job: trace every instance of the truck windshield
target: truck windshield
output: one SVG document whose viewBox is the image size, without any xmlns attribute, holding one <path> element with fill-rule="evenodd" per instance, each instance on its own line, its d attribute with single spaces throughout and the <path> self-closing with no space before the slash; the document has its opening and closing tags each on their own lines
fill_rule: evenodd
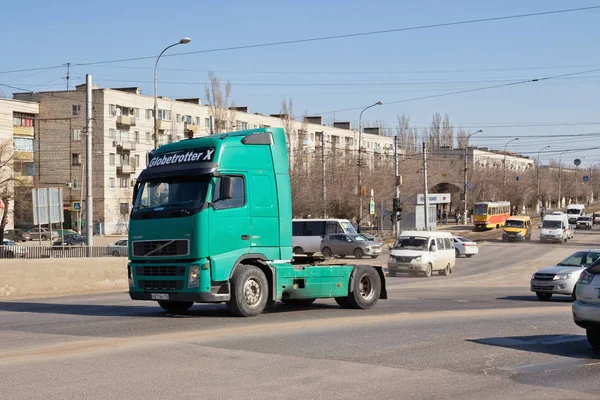
<svg viewBox="0 0 600 400">
<path fill-rule="evenodd" d="M 562 228 L 562 224 L 561 221 L 555 220 L 544 220 L 542 224 L 542 228 L 547 229 L 560 229 Z"/>
<path fill-rule="evenodd" d="M 400 237 L 396 243 L 393 249 L 402 249 L 423 250 L 427 248 L 428 239 L 424 237 L 419 237 L 407 236 L 405 237 Z"/>
<path fill-rule="evenodd" d="M 134 204 L 131 216 L 132 219 L 145 219 L 160 218 L 183 217 L 199 211 L 202 207 L 206 198 L 207 191 L 210 180 L 206 177 L 167 177 L 154 180 L 144 181 L 139 188 Z"/>
</svg>

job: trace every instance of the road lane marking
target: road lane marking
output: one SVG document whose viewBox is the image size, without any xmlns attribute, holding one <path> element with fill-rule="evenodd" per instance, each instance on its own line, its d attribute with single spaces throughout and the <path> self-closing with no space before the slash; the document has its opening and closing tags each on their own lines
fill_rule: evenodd
<svg viewBox="0 0 600 400">
<path fill-rule="evenodd" d="M 155 345 L 160 342 L 210 341 L 219 339 L 243 336 L 262 336 L 277 335 L 283 333 L 297 333 L 301 330 L 323 329 L 337 329 L 360 325 L 409 322 L 429 320 L 436 322 L 445 319 L 471 318 L 520 317 L 532 315 L 552 315 L 570 313 L 571 305 L 558 305 L 545 307 L 457 310 L 412 313 L 408 312 L 378 315 L 361 315 L 301 321 L 287 321 L 249 325 L 239 325 L 234 327 L 158 334 L 149 336 L 138 336 L 126 338 L 103 338 L 38 346 L 16 351 L 8 351 L 0 354 L 0 362 L 31 360 L 39 361 L 40 357 L 48 358 L 53 357 L 63 357 L 69 355 L 85 355 L 95 352 L 102 352 L 147 345 Z M 164 323 L 169 323 L 167 318 Z"/>
</svg>

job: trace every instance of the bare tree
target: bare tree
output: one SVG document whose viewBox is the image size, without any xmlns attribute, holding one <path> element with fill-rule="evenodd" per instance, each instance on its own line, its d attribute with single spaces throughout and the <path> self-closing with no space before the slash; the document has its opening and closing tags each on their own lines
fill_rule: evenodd
<svg viewBox="0 0 600 400">
<path fill-rule="evenodd" d="M 292 148 L 292 141 L 294 130 L 294 118 L 293 103 L 291 98 L 288 99 L 284 98 L 281 104 L 280 118 L 282 122 L 284 128 L 288 150 L 288 154 Z"/>
<path fill-rule="evenodd" d="M 214 126 L 215 132 L 211 133 L 221 133 L 234 128 L 235 115 L 235 111 L 231 109 L 234 105 L 230 100 L 231 92 L 231 84 L 228 80 L 223 89 L 220 80 L 212 71 L 209 71 L 208 76 L 209 82 L 205 87 L 205 98 L 210 114 L 214 119 Z"/>
<path fill-rule="evenodd" d="M 428 134 L 429 138 L 428 143 L 430 149 L 439 149 L 441 142 L 441 117 L 440 113 L 435 113 L 432 118 L 432 121 L 430 125 Z"/>
<path fill-rule="evenodd" d="M 467 131 L 462 128 L 458 128 L 457 139 L 457 144 L 460 149 L 464 149 L 468 147 L 469 143 L 468 142 L 468 135 Z"/>
<path fill-rule="evenodd" d="M 452 148 L 454 143 L 454 129 L 451 123 L 448 115 L 446 114 L 442 122 L 441 131 L 441 145 Z"/>
<path fill-rule="evenodd" d="M 410 129 L 409 124 L 409 117 L 403 113 L 402 116 L 397 116 L 397 124 L 396 129 L 399 142 L 399 148 L 408 154 L 409 129 Z"/>
<path fill-rule="evenodd" d="M 15 178 L 13 164 L 15 153 L 14 153 L 12 140 L 2 140 L 0 143 L 0 199 L 3 204 L 0 221 L 0 240 L 3 244 L 4 236 L 4 232 L 9 220 L 9 216 L 11 204 L 14 198 L 14 186 L 21 183 L 18 178 Z"/>
</svg>

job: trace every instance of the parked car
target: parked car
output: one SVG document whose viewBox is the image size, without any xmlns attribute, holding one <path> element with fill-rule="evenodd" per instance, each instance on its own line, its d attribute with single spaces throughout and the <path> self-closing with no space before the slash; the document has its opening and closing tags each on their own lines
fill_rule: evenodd
<svg viewBox="0 0 600 400">
<path fill-rule="evenodd" d="M 58 234 L 55 230 L 51 232 L 48 228 L 43 228 L 35 227 L 28 231 L 29 234 L 33 241 L 34 240 L 47 240 L 51 239 L 53 240 L 58 238 Z"/>
<path fill-rule="evenodd" d="M 0 258 L 8 258 L 23 257 L 26 255 L 27 249 L 26 247 L 17 246 L 14 242 L 8 239 L 4 239 L 2 247 L 0 251 Z"/>
<path fill-rule="evenodd" d="M 27 233 L 20 229 L 16 229 L 12 230 L 8 230 L 4 232 L 4 238 L 17 242 L 25 242 L 31 240 L 31 234 Z"/>
<path fill-rule="evenodd" d="M 593 221 L 594 225 L 599 224 L 600 224 L 600 212 L 595 212 L 593 215 Z"/>
<path fill-rule="evenodd" d="M 320 249 L 321 252 L 325 258 L 330 258 L 334 255 L 337 255 L 343 258 L 348 255 L 353 255 L 355 258 L 360 259 L 366 255 L 376 259 L 382 252 L 382 246 L 381 244 L 366 240 L 361 234 L 329 234 L 324 236 L 321 242 Z"/>
<path fill-rule="evenodd" d="M 86 237 L 78 234 L 71 234 L 69 235 L 65 235 L 64 239 L 62 240 L 60 239 L 54 242 L 52 246 L 81 246 L 85 245 L 86 241 Z"/>
<path fill-rule="evenodd" d="M 463 237 L 458 237 L 454 236 L 453 239 L 456 256 L 456 259 L 462 255 L 467 257 L 471 257 L 476 254 L 478 254 L 478 244 L 470 239 Z"/>
<path fill-rule="evenodd" d="M 575 227 L 577 228 L 575 229 L 586 229 L 590 230 L 592 229 L 593 221 L 591 216 L 581 216 L 577 218 Z"/>
<path fill-rule="evenodd" d="M 585 329 L 588 341 L 594 349 L 600 350 L 600 297 L 598 293 L 598 287 L 600 287 L 600 260 L 596 260 L 593 264 L 583 271 L 580 275 L 576 285 L 576 299 L 572 305 L 572 313 L 575 324 Z"/>
<path fill-rule="evenodd" d="M 585 250 L 576 252 L 554 266 L 540 270 L 532 275 L 530 285 L 530 290 L 535 293 L 540 301 L 547 301 L 555 294 L 572 296 L 575 301 L 575 290 L 576 284 L 582 271 L 593 264 L 596 260 L 600 259 L 600 250 Z"/>
<path fill-rule="evenodd" d="M 108 248 L 111 255 L 116 257 L 121 256 L 127 256 L 128 254 L 128 239 L 123 239 L 108 245 Z"/>
<path fill-rule="evenodd" d="M 364 237 L 369 241 L 370 241 L 382 244 L 383 246 L 384 242 L 383 238 L 371 235 L 372 234 L 366 233 L 361 233 L 360 235 Z"/>
</svg>

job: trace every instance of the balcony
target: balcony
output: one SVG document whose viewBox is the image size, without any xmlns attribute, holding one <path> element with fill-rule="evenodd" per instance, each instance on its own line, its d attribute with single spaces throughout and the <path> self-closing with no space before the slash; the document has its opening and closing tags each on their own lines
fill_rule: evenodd
<svg viewBox="0 0 600 400">
<path fill-rule="evenodd" d="M 34 136 L 34 129 L 33 127 L 21 126 L 13 126 L 13 135 L 16 136 Z"/>
<path fill-rule="evenodd" d="M 121 151 L 135 151 L 136 149 L 136 143 L 131 141 L 119 141 L 117 145 L 117 149 Z"/>
<path fill-rule="evenodd" d="M 189 129 L 190 130 L 195 133 L 198 133 L 199 128 L 198 125 L 193 124 L 189 123 L 186 122 L 184 125 L 184 129 L 186 133 Z"/>
<path fill-rule="evenodd" d="M 135 173 L 135 169 L 136 170 L 135 166 L 129 164 L 125 164 L 127 165 L 117 166 L 117 174 L 122 175 L 126 175 Z"/>
<path fill-rule="evenodd" d="M 157 129 L 160 130 L 170 130 L 172 126 L 172 125 L 171 121 L 163 120 L 158 120 L 156 121 L 157 125 Z"/>
<path fill-rule="evenodd" d="M 117 125 L 130 126 L 134 126 L 136 125 L 136 121 L 135 117 L 129 116 L 118 116 L 117 119 Z"/>
</svg>

